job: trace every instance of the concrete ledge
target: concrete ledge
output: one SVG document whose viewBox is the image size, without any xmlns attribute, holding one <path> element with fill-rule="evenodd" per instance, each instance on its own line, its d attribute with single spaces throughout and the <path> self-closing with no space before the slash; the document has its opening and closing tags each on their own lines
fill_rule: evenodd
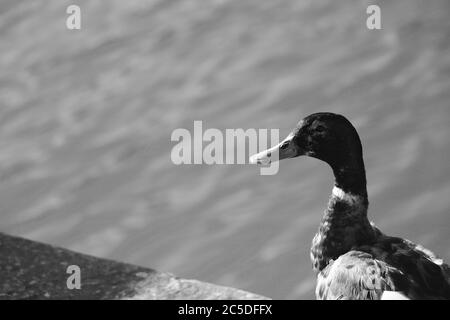
<svg viewBox="0 0 450 320">
<path fill-rule="evenodd" d="M 151 269 L 86 255 L 29 240 L 0 233 L 0 299 L 203 299 L 250 299 L 259 300 L 268 298 L 233 288 L 216 285 L 195 280 L 190 280 L 178 278 L 168 273 L 159 272 Z M 81 270 L 81 289 L 67 289 L 67 278 L 71 275 L 65 272 L 70 265 L 78 265 Z"/>
</svg>

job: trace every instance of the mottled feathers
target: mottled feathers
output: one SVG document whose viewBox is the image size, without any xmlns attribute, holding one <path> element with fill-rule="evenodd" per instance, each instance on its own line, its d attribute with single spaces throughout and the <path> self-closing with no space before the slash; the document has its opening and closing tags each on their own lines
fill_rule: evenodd
<svg viewBox="0 0 450 320">
<path fill-rule="evenodd" d="M 450 299 L 450 289 L 448 267 L 430 251 L 407 240 L 380 235 L 375 243 L 361 246 L 342 255 L 335 261 L 330 262 L 318 275 L 316 294 L 317 299 L 380 299 L 384 291 L 397 291 L 402 293 L 410 299 Z"/>
<path fill-rule="evenodd" d="M 398 270 L 391 267 L 382 261 L 375 259 L 370 254 L 359 251 L 350 251 L 329 264 L 323 271 L 319 273 L 316 290 L 316 295 L 317 299 L 337 300 L 350 300 L 380 299 L 384 291 L 400 291 L 399 284 L 405 282 L 404 275 Z"/>
</svg>

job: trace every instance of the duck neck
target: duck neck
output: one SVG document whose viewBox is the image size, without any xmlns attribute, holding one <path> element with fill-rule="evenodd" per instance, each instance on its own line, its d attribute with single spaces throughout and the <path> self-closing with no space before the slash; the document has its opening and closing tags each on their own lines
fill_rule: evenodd
<svg viewBox="0 0 450 320">
<path fill-rule="evenodd" d="M 335 260 L 341 255 L 351 250 L 353 247 L 371 242 L 375 236 L 372 228 L 367 218 L 368 200 L 366 188 L 366 179 L 363 164 L 358 168 L 353 167 L 342 167 L 337 169 L 333 169 L 335 176 L 335 182 L 329 202 L 318 231 L 313 240 L 311 251 L 311 257 L 314 269 L 319 271 L 326 267 L 331 260 Z"/>
<path fill-rule="evenodd" d="M 352 156 L 346 157 L 342 160 L 330 164 L 332 168 L 335 179 L 335 186 L 342 190 L 346 193 L 363 197 L 367 198 L 366 180 L 366 176 L 364 163 L 362 157 L 362 153 L 354 151 L 349 153 L 354 155 Z"/>
</svg>

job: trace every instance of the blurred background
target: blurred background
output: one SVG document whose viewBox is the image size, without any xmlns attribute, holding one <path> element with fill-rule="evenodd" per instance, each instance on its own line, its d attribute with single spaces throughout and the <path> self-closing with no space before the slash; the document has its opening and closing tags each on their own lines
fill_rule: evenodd
<svg viewBox="0 0 450 320">
<path fill-rule="evenodd" d="M 279 299 L 312 299 L 316 280 L 309 261 L 309 248 L 332 188 L 333 176 L 326 164 L 305 158 L 283 162 L 277 175 L 263 177 L 255 165 L 174 165 L 170 159 L 172 131 L 177 128 L 193 129 L 193 120 L 203 120 L 203 128 L 278 128 L 282 139 L 302 117 L 321 110 L 345 114 L 357 127 L 364 146 L 370 204 L 369 217 L 387 234 L 401 236 L 422 244 L 450 261 L 450 124 L 450 2 L 446 0 L 346 1 L 242 0 L 138 0 L 120 1 L 0 0 L 0 231 L 53 244 L 86 253 L 142 265 L 181 276 L 236 287 Z M 81 6 L 82 27 L 80 31 L 66 30 L 66 7 L 72 3 Z M 381 6 L 382 31 L 366 29 L 366 8 L 370 3 Z"/>
</svg>

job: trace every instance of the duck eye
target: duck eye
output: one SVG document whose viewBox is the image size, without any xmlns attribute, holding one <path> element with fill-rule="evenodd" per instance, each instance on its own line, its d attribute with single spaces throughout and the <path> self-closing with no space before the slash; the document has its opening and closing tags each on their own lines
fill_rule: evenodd
<svg viewBox="0 0 450 320">
<path fill-rule="evenodd" d="M 316 127 L 315 131 L 320 132 L 321 132 L 325 131 L 325 127 L 324 127 L 320 125 Z"/>
<path fill-rule="evenodd" d="M 288 148 L 289 144 L 289 142 L 284 142 L 280 147 L 281 150 L 284 150 Z"/>
</svg>

